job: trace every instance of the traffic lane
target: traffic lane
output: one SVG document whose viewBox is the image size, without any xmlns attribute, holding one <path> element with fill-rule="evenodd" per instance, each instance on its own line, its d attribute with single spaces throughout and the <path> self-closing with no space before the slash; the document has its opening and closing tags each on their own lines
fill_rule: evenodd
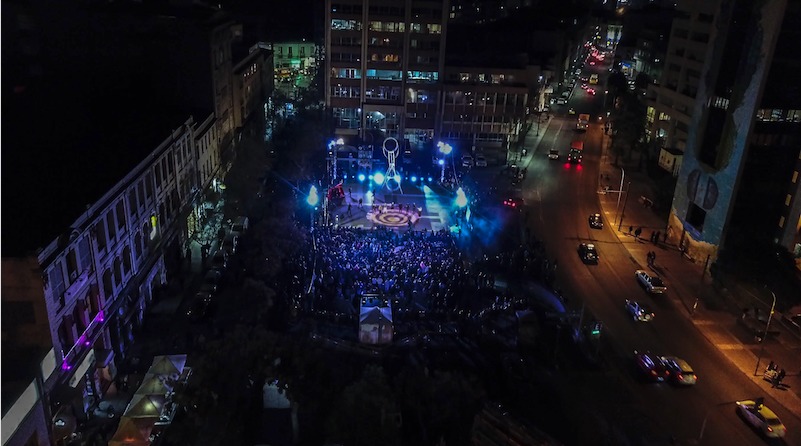
<svg viewBox="0 0 801 446">
<path fill-rule="evenodd" d="M 690 439 L 699 425 L 692 426 L 695 420 L 703 420 L 711 408 L 705 402 L 721 401 L 719 394 L 727 395 L 731 389 L 722 389 L 715 385 L 704 384 L 695 389 L 677 389 L 679 394 L 638 386 L 632 371 L 632 352 L 636 348 L 685 357 L 695 368 L 704 370 L 701 380 L 711 366 L 704 360 L 710 357 L 707 351 L 699 355 L 689 354 L 680 347 L 699 342 L 685 319 L 681 318 L 669 305 L 666 311 L 637 285 L 633 272 L 640 266 L 619 243 L 615 244 L 614 234 L 608 230 L 597 231 L 610 241 L 602 249 L 601 265 L 585 266 L 578 258 L 575 247 L 584 234 L 592 234 L 585 216 L 597 207 L 597 171 L 591 170 L 597 163 L 590 162 L 580 170 L 561 165 L 543 170 L 537 179 L 537 187 L 541 200 L 538 204 L 541 215 L 547 216 L 547 221 L 541 218 L 536 221 L 537 231 L 551 250 L 556 246 L 560 267 L 557 272 L 558 282 L 567 296 L 592 296 L 585 300 L 596 317 L 604 321 L 606 334 L 618 340 L 620 347 L 612 355 L 618 359 L 612 361 L 615 367 L 634 384 L 632 391 L 646 393 L 645 404 L 649 411 L 657 412 L 664 411 L 663 416 L 677 421 L 665 424 L 668 430 Z M 635 323 L 622 306 L 626 296 L 634 297 L 647 303 L 661 315 L 651 324 Z M 734 420 L 720 422 L 732 424 L 721 428 L 709 428 L 704 438 L 734 444 L 748 430 Z M 682 390 L 694 391 L 702 388 L 693 399 L 692 408 L 687 408 L 687 399 Z M 599 157 L 598 151 L 590 144 L 586 149 L 588 158 Z M 733 376 L 724 376 L 720 381 L 726 383 L 732 382 Z M 664 333 L 671 333 L 672 342 L 664 342 Z M 681 416 L 673 414 L 677 407 L 681 407 Z M 676 321 L 685 323 L 678 331 Z M 734 387 L 739 389 L 745 383 L 738 383 Z"/>
</svg>

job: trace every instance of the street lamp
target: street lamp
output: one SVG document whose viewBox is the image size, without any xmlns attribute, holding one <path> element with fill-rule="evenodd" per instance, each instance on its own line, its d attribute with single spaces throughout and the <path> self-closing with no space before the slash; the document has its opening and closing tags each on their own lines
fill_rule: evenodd
<svg viewBox="0 0 801 446">
<path fill-rule="evenodd" d="M 758 376 L 758 372 L 762 355 L 764 352 L 764 341 L 767 337 L 772 318 L 775 308 L 776 300 L 776 296 L 774 292 L 766 286 L 765 288 L 771 293 L 773 299 L 768 319 L 766 325 L 764 333 L 762 337 L 759 342 L 762 346 L 759 354 L 757 360 L 754 376 Z"/>
<path fill-rule="evenodd" d="M 439 151 L 443 156 L 443 158 L 439 160 L 439 164 L 442 166 L 441 173 L 441 178 L 440 182 L 444 184 L 445 176 L 445 163 L 444 158 L 451 153 L 453 149 L 451 145 L 440 141 L 437 145 Z"/>
<path fill-rule="evenodd" d="M 306 200 L 310 207 L 310 230 L 314 231 L 313 228 L 314 212 L 319 202 L 319 197 L 318 192 L 316 186 L 312 185 Z"/>
<path fill-rule="evenodd" d="M 625 176 L 625 171 L 623 167 L 620 167 L 622 174 L 620 185 L 618 191 L 618 197 L 616 207 L 616 212 L 615 219 L 617 219 L 618 211 L 619 211 L 621 195 L 623 192 L 623 187 Z"/>
</svg>

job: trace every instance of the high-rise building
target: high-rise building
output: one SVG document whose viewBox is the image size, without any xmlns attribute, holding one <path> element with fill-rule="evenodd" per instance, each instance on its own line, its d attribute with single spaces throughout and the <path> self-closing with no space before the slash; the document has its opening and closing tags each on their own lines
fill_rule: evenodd
<svg viewBox="0 0 801 446">
<path fill-rule="evenodd" d="M 712 31 L 713 21 L 718 6 L 718 0 L 701 2 L 692 0 L 684 0 L 679 2 L 673 21 L 661 77 L 659 83 L 648 86 L 647 97 L 649 98 L 647 114 L 650 127 L 650 137 L 660 139 L 663 148 L 660 154 L 660 166 L 678 176 L 687 142 L 695 100 Z"/>
<path fill-rule="evenodd" d="M 673 37 L 689 42 L 683 55 L 688 60 L 691 53 L 696 60 L 677 71 L 668 66 L 666 70 L 667 86 L 676 86 L 672 98 L 687 102 L 683 96 L 695 96 L 692 109 L 687 110 L 690 122 L 683 162 L 680 170 L 669 224 L 671 236 L 693 259 L 716 259 L 719 248 L 735 250 L 759 246 L 781 245 L 794 254 L 797 260 L 801 255 L 801 206 L 799 173 L 801 169 L 801 89 L 797 81 L 797 62 L 801 53 L 797 45 L 801 7 L 798 1 L 772 0 L 757 3 L 747 0 L 721 0 L 718 11 L 705 11 L 709 33 L 700 29 L 674 26 Z M 671 44 L 671 54 L 675 55 L 678 45 Z"/>
<path fill-rule="evenodd" d="M 448 8 L 448 0 L 326 0 L 325 23 L 326 103 L 332 110 L 337 135 L 345 137 L 358 137 L 367 142 L 378 142 L 385 137 L 405 138 L 413 145 L 428 142 L 434 138 L 437 127 L 436 117 L 440 102 L 441 79 L 443 75 Z"/>
</svg>

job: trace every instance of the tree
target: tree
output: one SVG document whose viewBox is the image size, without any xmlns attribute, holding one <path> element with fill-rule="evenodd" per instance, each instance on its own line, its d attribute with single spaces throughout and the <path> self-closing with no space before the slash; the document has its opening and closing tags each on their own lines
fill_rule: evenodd
<svg viewBox="0 0 801 446">
<path fill-rule="evenodd" d="M 347 386 L 342 393 L 328 419 L 327 430 L 330 438 L 347 445 L 400 445 L 399 427 L 393 415 L 399 413 L 393 390 L 388 383 L 386 375 L 381 367 L 377 365 L 368 365 L 364 370 L 361 379 Z"/>
</svg>

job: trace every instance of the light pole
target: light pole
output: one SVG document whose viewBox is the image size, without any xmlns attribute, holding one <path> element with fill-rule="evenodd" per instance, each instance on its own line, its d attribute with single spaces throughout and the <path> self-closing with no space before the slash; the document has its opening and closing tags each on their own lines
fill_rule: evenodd
<svg viewBox="0 0 801 446">
<path fill-rule="evenodd" d="M 450 154 L 451 154 L 452 150 L 452 146 L 450 144 L 444 143 L 440 141 L 437 145 L 439 152 L 444 156 L 438 162 L 441 166 L 441 176 L 440 183 L 444 183 L 445 179 L 445 157 Z"/>
<path fill-rule="evenodd" d="M 319 202 L 319 197 L 318 192 L 316 186 L 312 185 L 306 200 L 310 207 L 310 232 L 312 232 L 314 227 L 313 223 L 314 219 L 314 214 L 316 207 Z"/>
<path fill-rule="evenodd" d="M 617 219 L 618 211 L 619 211 L 621 195 L 623 192 L 623 187 L 625 176 L 625 171 L 623 167 L 620 167 L 622 174 L 620 185 L 618 191 L 618 197 L 616 207 L 616 214 L 615 219 Z"/>
<path fill-rule="evenodd" d="M 761 358 L 764 352 L 764 342 L 768 334 L 769 329 L 772 319 L 773 314 L 775 309 L 776 300 L 776 296 L 774 292 L 766 286 L 765 288 L 771 293 L 773 299 L 768 319 L 766 325 L 764 333 L 760 340 L 761 348 L 758 356 L 754 374 L 754 376 L 758 376 L 758 372 L 760 365 Z"/>
<path fill-rule="evenodd" d="M 622 221 L 624 217 L 625 213 L 625 210 L 628 199 L 628 195 L 630 188 L 631 181 L 627 183 L 626 196 L 623 206 L 618 226 L 618 231 L 620 231 L 622 226 Z M 622 189 L 621 192 L 622 194 Z"/>
</svg>

